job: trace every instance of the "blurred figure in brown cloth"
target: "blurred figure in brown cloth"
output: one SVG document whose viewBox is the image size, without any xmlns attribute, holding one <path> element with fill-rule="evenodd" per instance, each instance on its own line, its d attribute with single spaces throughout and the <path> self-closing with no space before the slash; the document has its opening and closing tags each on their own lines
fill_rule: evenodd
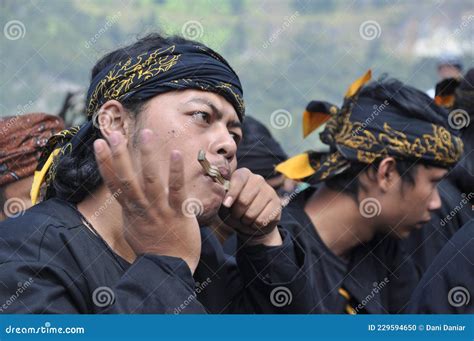
<svg viewBox="0 0 474 341">
<path fill-rule="evenodd" d="M 65 128 L 61 118 L 43 113 L 31 113 L 23 115 L 0 118 L 0 220 L 19 215 L 32 205 L 30 198 L 30 191 L 33 180 L 33 176 L 43 147 L 51 136 Z"/>
</svg>

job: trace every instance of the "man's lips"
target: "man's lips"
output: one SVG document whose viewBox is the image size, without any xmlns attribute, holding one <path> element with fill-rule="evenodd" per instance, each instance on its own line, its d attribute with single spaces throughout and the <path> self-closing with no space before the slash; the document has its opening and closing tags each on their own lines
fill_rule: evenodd
<svg viewBox="0 0 474 341">
<path fill-rule="evenodd" d="M 227 166 L 222 164 L 211 164 L 211 167 L 218 170 L 220 174 L 225 180 L 229 180 L 230 181 L 231 176 L 231 172 L 230 167 Z M 214 179 L 211 175 L 209 175 L 204 169 L 202 173 L 202 174 L 206 175 Z"/>
<path fill-rule="evenodd" d="M 223 165 L 217 166 L 218 165 L 213 165 L 218 169 L 222 176 L 225 180 L 229 180 L 230 181 L 231 176 L 231 172 L 229 168 Z"/>
<path fill-rule="evenodd" d="M 198 153 L 197 159 L 203 169 L 205 173 L 218 182 L 225 185 L 227 188 L 230 183 L 230 174 L 231 176 L 230 166 L 226 159 L 222 159 L 218 162 L 213 164 L 206 156 L 206 152 L 201 148 Z"/>
<path fill-rule="evenodd" d="M 421 221 L 416 224 L 417 229 L 418 228 L 421 228 L 426 224 L 430 222 L 430 220 L 423 220 L 425 221 Z"/>
</svg>

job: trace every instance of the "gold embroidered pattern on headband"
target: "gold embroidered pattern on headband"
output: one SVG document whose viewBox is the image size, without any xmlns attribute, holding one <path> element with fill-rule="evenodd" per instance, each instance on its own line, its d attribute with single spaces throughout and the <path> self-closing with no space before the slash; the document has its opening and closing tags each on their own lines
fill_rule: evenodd
<svg viewBox="0 0 474 341">
<path fill-rule="evenodd" d="M 240 110 L 242 111 L 243 110 L 245 106 L 243 98 L 236 93 L 235 92 L 232 87 L 231 84 L 226 83 L 222 83 L 219 85 L 215 87 L 218 89 L 227 89 L 234 97 L 238 105 L 239 109 Z"/>
<path fill-rule="evenodd" d="M 335 137 L 336 144 L 348 147 L 357 151 L 357 160 L 364 163 L 372 163 L 378 158 L 387 156 L 394 153 L 403 156 L 416 158 L 420 158 L 428 154 L 433 155 L 433 160 L 447 165 L 455 163 L 459 160 L 463 150 L 463 144 L 460 138 L 452 135 L 448 130 L 441 126 L 431 124 L 432 129 L 432 133 L 426 133 L 410 142 L 406 134 L 393 128 L 386 122 L 384 122 L 383 131 L 378 134 L 369 131 L 363 128 L 362 123 L 358 122 L 351 122 L 347 115 L 343 120 L 343 124 L 339 129 L 335 125 L 337 120 L 331 120 L 328 124 L 327 129 L 334 132 L 338 130 Z"/>
<path fill-rule="evenodd" d="M 158 49 L 150 54 L 144 53 L 135 58 L 138 60 L 132 65 L 132 58 L 129 58 L 125 63 L 121 62 L 111 69 L 108 73 L 99 83 L 91 96 L 87 110 L 87 115 L 92 116 L 99 108 L 99 98 L 106 100 L 114 99 L 118 100 L 129 91 L 133 84 L 141 81 L 145 81 L 161 73 L 170 70 L 178 61 L 181 55 L 172 55 L 175 49 L 175 44 L 166 48 Z"/>
</svg>

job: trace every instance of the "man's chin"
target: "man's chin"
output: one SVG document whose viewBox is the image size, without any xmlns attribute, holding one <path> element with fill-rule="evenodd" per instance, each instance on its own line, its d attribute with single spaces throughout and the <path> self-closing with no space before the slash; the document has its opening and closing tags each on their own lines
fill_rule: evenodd
<svg viewBox="0 0 474 341">
<path fill-rule="evenodd" d="M 401 229 L 403 230 L 393 231 L 391 234 L 392 237 L 396 239 L 402 240 L 403 239 L 407 239 L 410 235 L 413 229 Z"/>
<path fill-rule="evenodd" d="M 221 205 L 206 209 L 202 214 L 197 217 L 198 222 L 200 226 L 209 225 L 213 225 L 217 220 L 220 206 Z"/>
</svg>

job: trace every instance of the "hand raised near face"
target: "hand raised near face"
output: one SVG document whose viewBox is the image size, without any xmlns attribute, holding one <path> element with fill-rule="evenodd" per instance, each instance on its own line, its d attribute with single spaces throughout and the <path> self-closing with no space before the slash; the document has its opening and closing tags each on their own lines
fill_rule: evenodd
<svg viewBox="0 0 474 341">
<path fill-rule="evenodd" d="M 184 213 L 182 207 L 187 197 L 186 185 L 184 179 L 184 167 L 182 155 L 179 151 L 173 150 L 170 156 L 169 177 L 167 185 L 165 182 L 166 174 L 161 174 L 158 165 L 159 160 L 164 158 L 159 153 L 158 143 L 152 131 L 148 129 L 140 131 L 139 158 L 132 158 L 127 142 L 121 133 L 114 131 L 105 139 L 99 139 L 94 142 L 94 151 L 101 175 L 106 185 L 111 193 L 120 193 L 116 197 L 122 208 L 123 227 L 123 233 L 126 240 L 137 255 L 148 253 L 182 258 L 188 265 L 193 273 L 198 264 L 201 250 L 201 242 L 199 226 L 196 218 Z M 140 160 L 138 165 L 134 167 L 133 160 Z"/>
<path fill-rule="evenodd" d="M 224 223 L 238 232 L 241 236 L 246 238 L 250 244 L 280 245 L 282 241 L 277 228 L 281 215 L 281 201 L 277 194 L 271 186 L 267 184 L 265 180 L 262 176 L 254 174 L 246 168 L 240 168 L 233 173 L 230 182 L 230 187 L 222 205 L 228 209 L 221 209 L 220 216 Z"/>
</svg>

